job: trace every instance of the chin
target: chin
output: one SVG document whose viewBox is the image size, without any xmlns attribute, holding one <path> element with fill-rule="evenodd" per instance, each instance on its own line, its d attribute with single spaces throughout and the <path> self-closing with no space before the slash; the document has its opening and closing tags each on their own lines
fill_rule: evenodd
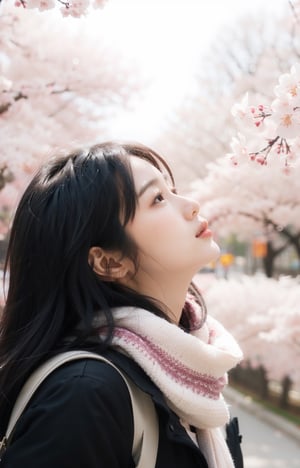
<svg viewBox="0 0 300 468">
<path fill-rule="evenodd" d="M 210 259 L 213 260 L 217 260 L 219 258 L 221 251 L 221 250 L 218 244 L 214 241 L 213 240 L 211 245 L 214 252 L 213 251 L 214 255 L 214 258 Z"/>
<path fill-rule="evenodd" d="M 220 248 L 218 244 L 214 241 L 213 240 L 207 248 L 206 255 L 201 259 L 201 263 L 199 267 L 200 269 L 205 267 L 206 266 L 211 262 L 213 262 L 217 260 L 219 258 L 220 254 Z"/>
</svg>

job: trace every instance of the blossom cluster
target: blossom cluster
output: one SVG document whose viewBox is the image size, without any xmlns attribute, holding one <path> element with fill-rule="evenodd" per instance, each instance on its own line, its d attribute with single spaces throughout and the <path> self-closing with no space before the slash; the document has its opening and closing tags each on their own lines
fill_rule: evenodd
<svg viewBox="0 0 300 468">
<path fill-rule="evenodd" d="M 86 14 L 89 8 L 99 8 L 103 7 L 107 0 L 15 0 L 15 6 L 20 7 L 31 9 L 37 9 L 41 11 L 44 11 L 61 6 L 61 12 L 63 16 L 67 16 L 80 17 Z"/>
<path fill-rule="evenodd" d="M 300 369 L 295 364 L 299 358 L 300 348 L 300 312 L 299 305 L 300 297 L 299 278 L 294 278 L 281 276 L 278 280 L 266 277 L 262 275 L 257 275 L 253 277 L 243 276 L 236 278 L 213 280 L 206 288 L 204 292 L 205 301 L 211 314 L 216 318 L 236 337 L 244 352 L 244 359 L 250 361 L 253 366 L 262 364 L 267 370 L 270 377 L 280 381 L 285 375 L 289 375 L 296 386 L 300 389 Z"/>
<path fill-rule="evenodd" d="M 233 105 L 232 112 L 233 116 L 243 122 L 248 137 L 240 133 L 232 139 L 231 145 L 232 153 L 229 155 L 233 164 L 237 165 L 241 159 L 246 156 L 262 165 L 267 165 L 268 158 L 271 154 L 276 155 L 281 158 L 284 164 L 285 172 L 288 172 L 292 165 L 293 160 L 297 155 L 300 145 L 300 64 L 298 63 L 291 67 L 291 71 L 280 76 L 277 86 L 274 89 L 274 98 L 270 106 L 263 103 L 254 106 L 250 105 L 247 93 L 240 102 Z M 251 139 L 255 141 L 254 146 L 257 145 L 256 149 L 250 148 L 249 142 Z"/>
</svg>

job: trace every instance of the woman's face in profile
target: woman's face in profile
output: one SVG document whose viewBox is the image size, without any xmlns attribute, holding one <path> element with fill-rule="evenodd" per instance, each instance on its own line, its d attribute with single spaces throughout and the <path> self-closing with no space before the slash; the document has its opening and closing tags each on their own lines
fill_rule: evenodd
<svg viewBox="0 0 300 468">
<path fill-rule="evenodd" d="M 199 215 L 199 204 L 194 200 L 178 195 L 175 189 L 159 170 L 146 161 L 132 155 L 130 159 L 138 202 L 135 216 L 133 220 L 127 224 L 125 230 L 135 242 L 138 248 L 139 267 L 136 276 L 136 280 L 140 276 L 144 281 L 148 278 L 157 282 L 166 281 L 173 275 L 187 275 L 191 278 L 202 267 L 219 256 L 219 248 L 213 239 L 211 231 L 207 227 L 207 221 Z"/>
</svg>

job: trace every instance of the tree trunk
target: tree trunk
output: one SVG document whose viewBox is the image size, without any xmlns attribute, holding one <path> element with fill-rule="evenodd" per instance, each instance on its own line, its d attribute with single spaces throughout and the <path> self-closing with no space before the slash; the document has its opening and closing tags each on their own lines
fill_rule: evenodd
<svg viewBox="0 0 300 468">
<path fill-rule="evenodd" d="M 281 235 L 285 237 L 294 248 L 297 254 L 299 261 L 300 263 L 300 233 L 293 234 L 289 229 L 290 228 L 286 227 L 280 232 Z"/>
<path fill-rule="evenodd" d="M 263 366 L 262 365 L 257 369 L 257 373 L 259 380 L 259 395 L 262 399 L 267 400 L 269 396 L 267 372 Z"/>
<path fill-rule="evenodd" d="M 288 407 L 289 405 L 289 393 L 292 387 L 293 382 L 292 381 L 289 376 L 285 376 L 281 382 L 282 386 L 279 402 L 279 406 L 284 409 Z"/>
<path fill-rule="evenodd" d="M 273 247 L 271 241 L 267 241 L 267 253 L 265 257 L 263 259 L 263 263 L 264 271 L 267 277 L 269 278 L 273 277 L 274 269 L 274 265 L 275 259 L 277 254 L 275 249 Z"/>
</svg>

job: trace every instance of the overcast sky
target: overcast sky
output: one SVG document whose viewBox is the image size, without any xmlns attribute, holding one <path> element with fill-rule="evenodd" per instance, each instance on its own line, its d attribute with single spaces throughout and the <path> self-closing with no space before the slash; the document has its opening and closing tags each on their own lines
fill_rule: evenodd
<svg viewBox="0 0 300 468">
<path fill-rule="evenodd" d="M 254 13 L 258 15 L 278 15 L 283 8 L 289 8 L 288 0 L 134 0 L 110 0 L 102 12 L 102 26 L 113 41 L 118 42 L 127 57 L 132 57 L 140 63 L 144 73 L 150 77 L 152 84 L 145 101 L 140 103 L 135 113 L 120 115 L 113 125 L 113 131 L 112 138 L 116 136 L 130 138 L 150 138 L 156 133 L 159 126 L 159 122 L 175 103 L 179 102 L 189 88 L 191 77 L 201 55 L 205 53 L 221 27 L 225 25 L 235 25 L 239 21 L 239 17 Z"/>
</svg>

